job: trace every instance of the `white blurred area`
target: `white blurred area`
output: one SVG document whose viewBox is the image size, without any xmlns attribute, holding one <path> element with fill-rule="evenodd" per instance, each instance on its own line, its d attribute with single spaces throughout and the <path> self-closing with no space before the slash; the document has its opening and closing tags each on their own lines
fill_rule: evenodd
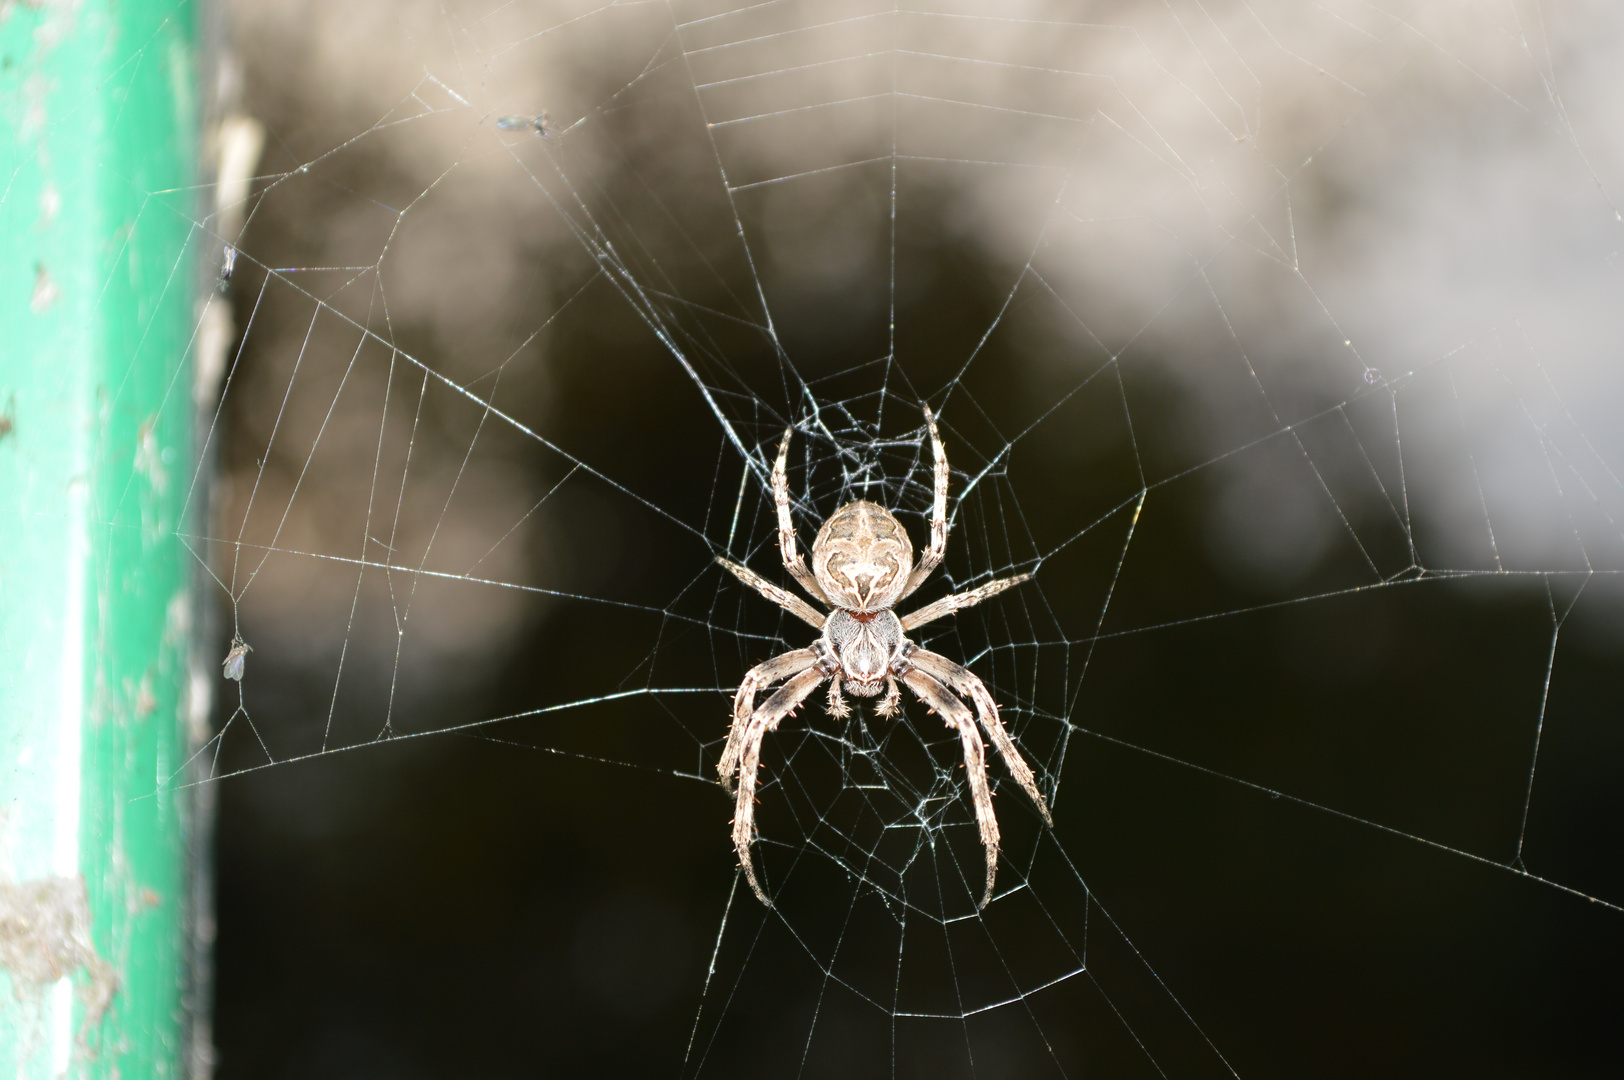
<svg viewBox="0 0 1624 1080">
<path fill-rule="evenodd" d="M 1208 538 L 1215 557 L 1238 577 L 1292 588 L 1368 515 L 1410 515 L 1416 560 L 1434 570 L 1616 570 L 1624 510 L 1619 250 L 1624 237 L 1624 10 L 1613 4 L 1246 2 L 932 4 L 930 14 L 859 3 L 760 3 L 732 15 L 721 4 L 257 0 L 229 7 L 254 109 L 268 124 L 266 195 L 243 251 L 264 266 L 350 268 L 294 275 L 336 310 L 438 357 L 436 370 L 484 397 L 508 356 L 534 414 L 547 399 L 546 339 L 524 340 L 581 285 L 582 247 L 511 148 L 536 134 L 497 132 L 498 116 L 548 113 L 566 178 L 585 189 L 618 167 L 594 126 L 686 85 L 712 126 L 653 130 L 723 197 L 719 166 L 762 231 L 751 238 L 763 277 L 787 291 L 851 274 L 854 249 L 886 243 L 884 205 L 864 219 L 845 214 L 898 154 L 947 214 L 937 228 L 973 237 L 1022 289 L 1051 294 L 1069 345 L 1030 358 L 1084 376 L 1108 359 L 1172 371 L 1203 412 L 1179 465 L 1224 477 Z M 255 405 L 237 419 L 306 452 L 319 433 L 334 452 L 327 467 L 258 472 L 255 462 L 232 462 L 218 535 L 234 535 L 251 499 L 284 549 L 321 550 L 341 532 L 349 548 L 374 486 L 379 425 L 408 424 L 414 386 L 395 385 L 388 417 L 381 408 L 385 356 L 356 365 L 335 409 L 332 384 L 359 343 L 338 321 L 266 310 L 247 329 L 261 361 L 237 392 Z M 523 584 L 535 582 L 537 539 L 557 527 L 530 472 L 499 459 L 457 476 L 474 428 L 449 424 L 413 444 L 424 477 L 373 510 L 393 562 Z M 342 644 L 392 665 L 400 605 L 379 574 L 355 601 L 353 568 L 271 558 L 245 600 L 263 631 L 323 654 Z M 411 617 L 426 671 L 474 673 L 537 607 L 526 593 L 454 583 L 421 586 Z M 1371 552 L 1372 577 L 1399 575 L 1408 556 Z M 1359 441 L 1315 442 L 1328 415 Z M 699 237 L 720 250 L 735 236 Z"/>
</svg>

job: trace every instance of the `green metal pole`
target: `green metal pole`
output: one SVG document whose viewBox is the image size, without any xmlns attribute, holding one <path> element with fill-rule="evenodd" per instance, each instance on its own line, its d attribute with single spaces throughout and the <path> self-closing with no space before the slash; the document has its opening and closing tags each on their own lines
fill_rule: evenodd
<svg viewBox="0 0 1624 1080">
<path fill-rule="evenodd" d="M 173 777 L 183 766 L 191 634 L 190 557 L 178 538 L 193 476 L 190 343 L 197 289 L 194 172 L 196 140 L 194 17 L 189 1 L 83 0 L 78 3 L 0 3 L 0 1076 L 177 1077 L 186 1062 L 188 962 L 187 800 Z"/>
</svg>

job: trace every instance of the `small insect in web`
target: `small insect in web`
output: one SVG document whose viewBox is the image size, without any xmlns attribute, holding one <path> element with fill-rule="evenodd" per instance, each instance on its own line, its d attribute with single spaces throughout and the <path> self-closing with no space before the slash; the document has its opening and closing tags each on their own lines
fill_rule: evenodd
<svg viewBox="0 0 1624 1080">
<path fill-rule="evenodd" d="M 240 683 L 244 677 L 245 671 L 246 655 L 253 650 L 242 638 L 239 634 L 234 637 L 226 657 L 223 662 L 223 677 Z"/>
<path fill-rule="evenodd" d="M 237 253 L 237 249 L 231 245 L 226 245 L 223 250 L 222 263 L 218 274 L 217 287 L 219 292 L 224 293 L 228 290 L 233 276 Z"/>
<path fill-rule="evenodd" d="M 532 131 L 546 139 L 553 140 L 557 134 L 546 111 L 536 116 L 503 116 L 496 121 L 497 129 L 503 131 Z"/>
<path fill-rule="evenodd" d="M 934 453 L 933 500 L 930 544 L 914 565 L 910 541 L 900 522 L 884 507 L 861 499 L 844 505 L 823 523 L 814 542 L 810 572 L 798 552 L 789 505 L 786 464 L 793 427 L 785 433 L 771 478 L 785 570 L 813 597 L 834 610 L 826 616 L 793 593 L 722 557 L 716 560 L 749 587 L 822 632 L 811 647 L 788 652 L 757 665 L 746 674 L 734 700 L 733 723 L 717 772 L 725 789 L 738 780 L 733 838 L 746 877 L 761 902 L 771 905 L 756 876 L 749 849 L 754 838 L 754 804 L 762 741 L 825 680 L 830 680 L 826 710 L 838 719 L 851 715 L 842 692 L 864 698 L 886 694 L 875 709 L 882 718 L 896 714 L 900 706 L 899 680 L 958 733 L 987 866 L 982 908 L 992 899 L 1000 835 L 987 776 L 985 745 L 974 721 L 978 720 L 1012 774 L 1050 826 L 1053 822 L 1033 775 L 999 717 L 997 704 L 983 681 L 970 670 L 907 639 L 907 631 L 976 604 L 1029 579 L 1031 574 L 1014 575 L 935 601 L 900 619 L 891 608 L 916 590 L 944 560 L 948 527 L 946 504 L 949 469 L 934 419 L 928 407 L 923 409 Z M 757 709 L 758 694 L 779 680 L 788 680 Z M 961 696 L 975 703 L 975 718 Z"/>
</svg>

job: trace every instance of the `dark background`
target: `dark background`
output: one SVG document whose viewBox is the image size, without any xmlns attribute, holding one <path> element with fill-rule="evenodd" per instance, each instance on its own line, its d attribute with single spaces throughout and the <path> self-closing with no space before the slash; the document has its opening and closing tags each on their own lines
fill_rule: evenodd
<svg viewBox="0 0 1624 1080">
<path fill-rule="evenodd" d="M 832 428 L 885 474 L 917 543 L 923 538 L 916 401 L 941 408 L 955 484 L 997 462 L 956 522 L 946 574 L 955 584 L 1044 558 L 1035 584 L 930 637 L 949 656 L 1006 646 L 978 663 L 1055 798 L 1052 839 L 1010 790 L 997 801 L 1011 843 L 1000 885 L 1031 885 L 946 931 L 877 900 L 807 849 L 804 839 L 880 843 L 839 798 L 847 776 L 808 729 L 842 730 L 812 704 L 768 744 L 768 769 L 793 758 L 796 784 L 766 788 L 759 822 L 789 844 L 761 855 L 781 906 L 769 914 L 736 881 L 728 799 L 711 775 L 733 684 L 752 663 L 809 635 L 720 577 L 709 559 L 724 548 L 781 581 L 760 485 L 746 484 L 741 541 L 726 547 L 743 466 L 692 380 L 569 234 L 536 232 L 501 278 L 504 304 L 473 343 L 425 315 L 362 320 L 422 363 L 487 396 L 556 449 L 431 383 L 413 431 L 426 520 L 484 520 L 445 493 L 460 460 L 499 507 L 487 544 L 561 481 L 508 565 L 526 583 L 630 607 L 429 582 L 407 641 L 426 620 L 494 616 L 501 631 L 395 662 L 385 576 L 369 571 L 359 622 L 344 620 L 355 570 L 282 559 L 234 607 L 252 643 L 243 718 L 224 702 L 219 813 L 215 1032 L 221 1077 L 1222 1075 L 1599 1076 L 1617 1071 L 1624 919 L 1624 732 L 1618 723 L 1620 585 L 1607 573 L 1448 578 L 1409 566 L 1451 567 L 1442 526 L 1418 514 L 1410 538 L 1380 501 L 1340 487 L 1336 501 L 1370 554 L 1336 542 L 1279 575 L 1228 555 L 1214 525 L 1250 476 L 1269 480 L 1303 455 L 1284 424 L 1341 409 L 1295 429 L 1334 484 L 1349 455 L 1340 424 L 1391 454 L 1381 410 L 1443 391 L 1428 381 L 1327 390 L 1284 353 L 1258 358 L 1280 421 L 1254 422 L 1188 373 L 1231 363 L 1221 338 L 1191 332 L 1178 356 L 1159 340 L 1120 356 L 1066 335 L 1053 296 L 1027 283 L 966 367 L 1012 290 L 1020 261 L 967 228 L 961 195 L 923 182 L 901 189 L 896 360 L 888 365 L 886 179 L 842 180 L 799 215 L 740 201 L 747 234 L 772 236 L 776 257 L 749 268 L 681 103 L 602 121 L 623 158 L 591 157 L 592 200 L 645 282 L 663 275 L 690 304 L 661 307 L 750 448 L 770 455 L 786 419 L 807 420 L 806 397 L 851 406 Z M 294 509 L 314 524 L 283 548 L 320 551 L 365 500 L 382 398 L 410 414 L 423 376 L 334 319 L 316 324 L 336 345 L 299 345 L 315 310 L 285 268 L 346 264 L 330 234 L 364 203 L 424 189 L 380 138 L 296 174 L 358 128 L 249 52 L 248 107 L 271 131 L 232 298 L 247 341 L 226 393 L 219 537 L 231 538 L 244 514 Z M 898 1019 L 820 977 L 823 966 L 863 989 L 920 979 L 955 1013 L 1086 942 L 1087 971 L 965 1021 Z M 924 911 L 966 913 L 953 897 L 927 897 L 977 858 L 959 828 L 906 874 L 885 847 L 874 880 L 897 885 Z M 906 728 L 883 748 L 907 777 L 951 776 L 953 746 L 913 704 Z M 825 515 L 847 496 L 830 440 L 801 433 L 792 479 Z M 334 430 L 359 434 L 327 461 L 298 423 L 358 347 Z M 749 309 L 736 289 L 760 277 L 785 351 L 702 311 Z M 647 686 L 716 688 L 713 693 L 640 696 L 403 741 L 382 741 Z M 795 264 L 839 226 L 866 240 L 840 274 L 808 279 Z M 649 177 L 678 205 L 684 236 L 650 216 Z M 1289 524 L 1266 499 L 1253 522 L 1261 550 Z M 478 246 L 439 264 L 446 279 L 483 273 Z M 543 312 L 574 295 L 566 318 L 513 354 Z M 290 382 L 294 438 L 266 434 Z M 351 681 L 335 694 L 335 647 L 349 642 Z M 298 600 L 297 588 L 344 597 L 333 611 Z M 540 171 L 554 149 L 521 144 L 516 153 Z M 342 287 L 326 285 L 324 311 L 349 310 Z M 516 230 L 541 209 L 503 209 Z M 1535 737 L 1541 742 L 1521 847 Z M 1149 490 L 1128 544 L 1134 494 Z M 513 357 L 495 380 L 484 357 Z M 288 762 L 323 745 L 349 750 Z"/>
</svg>

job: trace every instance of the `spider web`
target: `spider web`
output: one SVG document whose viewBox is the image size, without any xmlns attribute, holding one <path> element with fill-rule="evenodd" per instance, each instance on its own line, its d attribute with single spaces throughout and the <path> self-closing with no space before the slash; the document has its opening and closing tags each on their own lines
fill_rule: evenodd
<svg viewBox="0 0 1624 1080">
<path fill-rule="evenodd" d="M 1505 1006 L 1451 978 L 1474 1022 L 1422 1032 L 1386 1012 L 1368 953 L 1446 939 L 1473 971 L 1511 935 L 1556 935 L 1616 958 L 1624 912 L 1616 843 L 1593 823 L 1618 809 L 1617 739 L 1599 715 L 1624 549 L 1615 378 L 1601 368 L 1615 320 L 1617 22 L 1525 5 L 882 5 L 769 2 L 750 4 L 451 3 L 361 13 L 303 40 L 274 14 L 237 13 L 285 67 L 253 66 L 270 139 L 238 234 L 230 205 L 196 223 L 206 258 L 230 242 L 237 340 L 199 368 L 206 465 L 220 470 L 206 529 L 186 538 L 252 653 L 190 768 L 210 782 L 403 743 L 473 739 L 541 769 L 588 769 L 572 796 L 604 809 L 633 785 L 661 783 L 706 807 L 715 929 L 701 975 L 673 993 L 687 1019 L 668 1061 L 682 1075 L 859 1071 L 881 1075 L 1318 1075 L 1452 1055 Z M 995 901 L 978 911 L 981 858 L 956 738 L 915 701 L 895 720 L 825 717 L 818 695 L 766 742 L 756 858 L 775 905 L 764 910 L 726 866 L 727 816 L 713 778 L 730 694 L 747 668 L 812 636 L 714 566 L 722 554 L 782 583 L 767 470 L 787 425 L 800 538 L 852 497 L 891 506 L 922 543 L 931 493 L 921 402 L 940 416 L 952 472 L 949 558 L 917 602 L 1020 571 L 1034 581 L 915 636 L 984 678 L 1055 811 L 1052 832 L 994 762 L 1003 849 Z M 1350 979 L 1369 1040 L 1299 1041 L 1282 1030 L 1337 1031 L 1337 1014 L 1292 999 Z M 1595 1026 L 1569 1022 L 1570 1047 L 1604 1043 L 1607 992 L 1584 989 Z M 1397 963 L 1406 1003 L 1451 966 Z"/>
</svg>

